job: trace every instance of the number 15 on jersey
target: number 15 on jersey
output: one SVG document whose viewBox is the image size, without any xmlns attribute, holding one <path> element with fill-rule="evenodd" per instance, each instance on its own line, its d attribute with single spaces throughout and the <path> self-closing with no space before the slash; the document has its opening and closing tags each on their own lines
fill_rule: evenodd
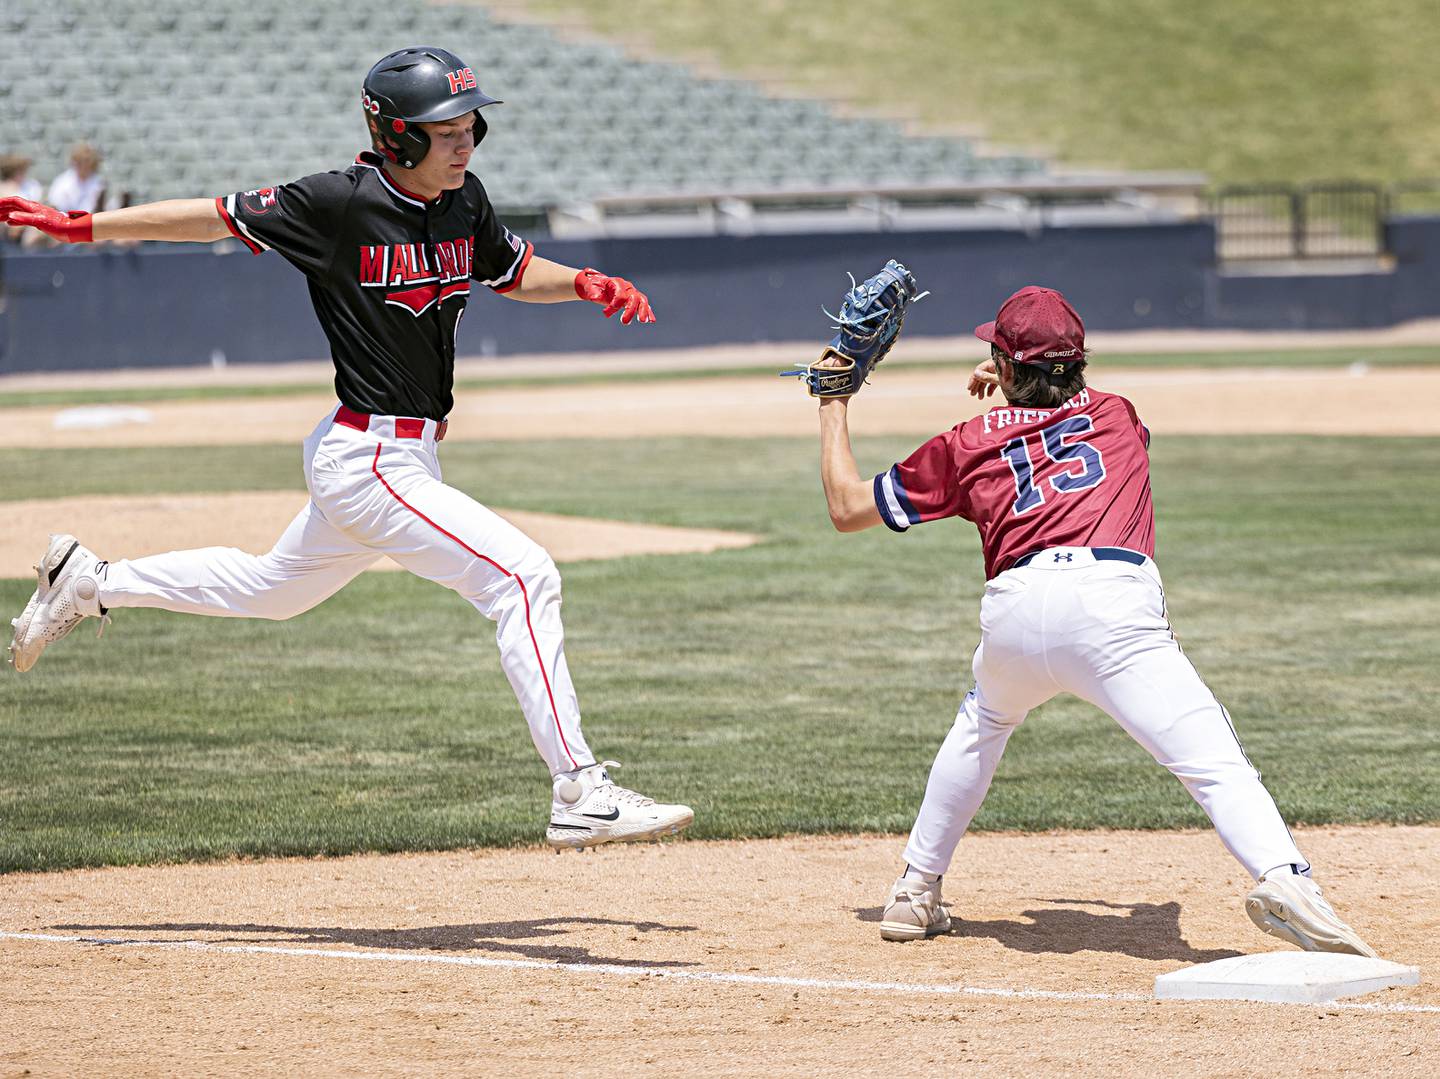
<svg viewBox="0 0 1440 1079">
<path fill-rule="evenodd" d="M 1038 441 L 1046 458 L 1062 466 L 1063 472 L 1048 478 L 1048 488 L 1059 494 L 1069 494 L 1095 487 L 1105 478 L 1105 471 L 1101 452 L 1081 437 L 1093 433 L 1094 427 L 1091 418 L 1084 414 L 1068 417 L 1045 428 L 1036 435 L 1017 437 L 1006 443 L 1000 452 L 1011 470 L 1016 485 L 1016 497 L 1012 505 L 1012 512 L 1018 516 L 1031 512 L 1045 503 L 1047 482 L 1036 484 L 1032 442 Z"/>
</svg>

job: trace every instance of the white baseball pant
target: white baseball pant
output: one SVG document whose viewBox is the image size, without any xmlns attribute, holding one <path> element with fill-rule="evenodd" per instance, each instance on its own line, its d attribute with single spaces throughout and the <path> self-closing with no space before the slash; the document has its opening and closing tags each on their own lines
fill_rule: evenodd
<svg viewBox="0 0 1440 1079">
<path fill-rule="evenodd" d="M 1107 712 L 1182 783 L 1212 821 L 1223 843 L 1254 878 L 1285 864 L 1309 870 L 1259 775 L 1246 757 L 1228 715 L 1180 649 L 1168 623 L 1161 579 L 1154 562 L 1098 561 L 1088 548 L 1056 548 L 1042 552 L 1026 567 L 1005 571 L 987 583 L 980 614 L 982 637 L 973 662 L 975 682 L 933 764 L 923 802 L 905 850 L 906 862 L 924 873 L 943 874 L 987 792 L 1008 738 L 1031 710 L 1062 692 L 1071 692 Z"/>
<path fill-rule="evenodd" d="M 256 556 L 233 548 L 216 547 L 175 552 L 109 563 L 99 597 L 105 607 L 149 607 L 203 615 L 289 619 L 319 604 L 384 555 L 411 572 L 454 590 L 495 623 L 502 665 L 526 718 L 534 744 L 554 776 L 595 763 L 581 731 L 578 703 L 564 655 L 560 575 L 546 551 L 518 529 L 464 493 L 443 483 L 437 453 L 435 421 L 378 416 L 358 417 L 365 431 L 336 422 L 336 414 L 354 417 L 339 408 L 324 418 L 304 444 L 304 467 L 311 498 L 268 553 Z"/>
</svg>

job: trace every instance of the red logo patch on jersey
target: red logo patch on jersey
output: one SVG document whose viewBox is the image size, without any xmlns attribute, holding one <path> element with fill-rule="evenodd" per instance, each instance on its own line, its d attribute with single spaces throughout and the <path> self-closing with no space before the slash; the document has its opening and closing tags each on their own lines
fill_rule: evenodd
<svg viewBox="0 0 1440 1079">
<path fill-rule="evenodd" d="M 266 213 L 276 206 L 278 199 L 278 193 L 274 187 L 266 187 L 243 192 L 242 197 L 245 202 L 245 207 L 251 214 L 258 215 Z"/>
<path fill-rule="evenodd" d="M 447 73 L 451 95 L 467 90 L 473 90 L 477 88 L 477 82 L 472 69 L 468 67 Z"/>
</svg>

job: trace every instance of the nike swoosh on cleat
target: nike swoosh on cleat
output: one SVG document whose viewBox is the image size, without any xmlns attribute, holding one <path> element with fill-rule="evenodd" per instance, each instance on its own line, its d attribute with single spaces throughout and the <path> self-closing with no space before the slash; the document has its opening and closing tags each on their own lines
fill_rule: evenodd
<svg viewBox="0 0 1440 1079">
<path fill-rule="evenodd" d="M 611 821 L 618 819 L 620 812 L 617 806 L 608 814 L 597 814 L 585 813 L 580 815 L 588 817 L 593 819 Z"/>
<path fill-rule="evenodd" d="M 78 541 L 74 541 L 64 556 L 56 566 L 48 573 L 48 585 L 53 587 L 55 581 L 76 550 L 79 546 Z"/>
</svg>

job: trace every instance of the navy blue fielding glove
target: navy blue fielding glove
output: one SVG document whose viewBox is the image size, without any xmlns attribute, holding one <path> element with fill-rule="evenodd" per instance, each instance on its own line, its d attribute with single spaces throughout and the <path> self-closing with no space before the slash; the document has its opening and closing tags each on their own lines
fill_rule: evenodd
<svg viewBox="0 0 1440 1079">
<path fill-rule="evenodd" d="M 872 370 L 886 355 L 898 337 L 908 305 L 929 294 L 919 292 L 913 274 L 892 258 L 880 272 L 857 285 L 851 276 L 852 288 L 845 295 L 838 316 L 822 309 L 835 323 L 836 334 L 817 362 L 779 373 L 803 379 L 811 395 L 822 398 L 853 396 L 867 380 Z"/>
</svg>

